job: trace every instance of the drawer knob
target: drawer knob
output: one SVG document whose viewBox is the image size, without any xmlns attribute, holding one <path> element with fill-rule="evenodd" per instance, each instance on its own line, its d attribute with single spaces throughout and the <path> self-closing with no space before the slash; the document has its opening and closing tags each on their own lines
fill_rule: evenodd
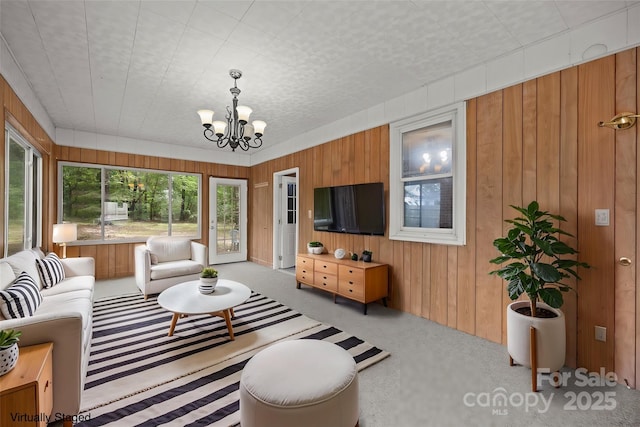
<svg viewBox="0 0 640 427">
<path fill-rule="evenodd" d="M 49 386 L 49 380 L 47 380 L 44 386 L 44 390 L 46 391 Z"/>
<path fill-rule="evenodd" d="M 349 270 L 349 273 L 353 273 L 353 271 L 351 270 Z"/>
<path fill-rule="evenodd" d="M 353 282 L 351 281 L 349 281 L 349 284 L 353 285 Z"/>
<path fill-rule="evenodd" d="M 353 292 L 353 290 L 351 289 L 349 289 L 349 292 Z"/>
</svg>

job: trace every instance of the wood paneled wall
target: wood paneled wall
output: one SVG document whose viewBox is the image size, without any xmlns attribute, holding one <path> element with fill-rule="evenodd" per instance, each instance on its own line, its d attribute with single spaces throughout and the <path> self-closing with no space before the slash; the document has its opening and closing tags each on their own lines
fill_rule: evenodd
<svg viewBox="0 0 640 427">
<path fill-rule="evenodd" d="M 2 110 L 0 114 L 0 119 L 3 125 L 0 140 L 1 145 L 0 154 L 0 188 L 5 189 L 5 178 L 6 156 L 4 123 L 8 122 L 15 129 L 34 147 L 41 153 L 43 161 L 43 210 L 42 214 L 43 226 L 43 246 L 48 246 L 52 230 L 51 222 L 53 207 L 50 190 L 52 185 L 49 177 L 54 165 L 51 153 L 54 144 L 53 142 L 2 76 L 0 76 L 0 99 L 2 103 Z M 0 224 L 4 224 L 5 218 L 5 191 L 0 191 Z M 4 227 L 0 227 L 0 254 L 4 254 Z"/>
<path fill-rule="evenodd" d="M 580 250 L 579 258 L 594 267 L 580 270 L 582 281 L 569 281 L 579 292 L 566 294 L 564 309 L 567 326 L 567 365 L 597 371 L 602 367 L 634 386 L 640 378 L 640 313 L 640 294 L 636 280 L 639 223 L 637 190 L 639 183 L 638 125 L 631 130 L 617 131 L 596 126 L 599 121 L 608 120 L 619 112 L 640 110 L 640 75 L 636 48 L 532 80 L 470 100 L 467 104 L 467 244 L 460 247 L 393 241 L 386 236 L 363 236 L 316 232 L 306 212 L 313 209 L 313 191 L 314 187 L 380 181 L 385 184 L 388 205 L 389 171 L 389 128 L 384 125 L 252 167 L 250 185 L 251 212 L 261 212 L 250 217 L 250 256 L 253 261 L 272 266 L 272 214 L 273 172 L 299 167 L 300 234 L 298 244 L 301 251 L 309 240 L 321 240 L 330 252 L 339 247 L 352 251 L 372 250 L 376 261 L 391 264 L 390 306 L 499 343 L 506 343 L 505 307 L 510 303 L 503 281 L 488 274 L 493 268 L 487 261 L 497 254 L 491 242 L 508 228 L 502 220 L 514 217 L 516 212 L 508 205 L 522 205 L 538 199 L 542 208 L 563 216 L 568 220 L 560 226 L 573 235 L 562 239 Z M 610 209 L 611 226 L 594 226 L 595 209 Z M 607 327 L 607 342 L 594 341 L 595 325 Z M 633 260 L 632 267 L 622 267 L 616 262 L 621 255 Z"/>
<path fill-rule="evenodd" d="M 249 179 L 249 168 L 245 167 L 151 156 L 129 154 L 62 146 L 56 146 L 55 153 L 55 161 L 66 161 L 95 164 L 180 172 L 197 173 L 202 174 L 202 195 L 201 242 L 208 246 L 209 200 L 209 176 L 226 178 Z M 100 261 L 96 263 L 96 278 L 101 279 L 134 275 L 134 247 L 141 243 L 122 243 L 118 244 L 80 245 L 67 247 L 67 256 L 90 256 Z M 54 182 L 57 182 L 57 167 L 54 172 Z M 57 188 L 53 188 L 54 194 L 58 193 Z M 56 218 L 54 214 L 54 223 Z"/>
</svg>

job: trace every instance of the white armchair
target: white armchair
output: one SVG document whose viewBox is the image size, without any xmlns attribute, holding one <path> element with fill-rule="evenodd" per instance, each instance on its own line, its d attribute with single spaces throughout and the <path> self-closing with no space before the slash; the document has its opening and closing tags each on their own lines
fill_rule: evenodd
<svg viewBox="0 0 640 427">
<path fill-rule="evenodd" d="M 145 245 L 136 246 L 134 254 L 135 258 L 135 273 L 136 283 L 146 299 L 151 294 L 156 294 L 176 284 L 192 280 L 197 280 L 202 269 L 208 265 L 206 246 L 183 237 L 157 236 L 159 237 L 150 237 Z"/>
</svg>

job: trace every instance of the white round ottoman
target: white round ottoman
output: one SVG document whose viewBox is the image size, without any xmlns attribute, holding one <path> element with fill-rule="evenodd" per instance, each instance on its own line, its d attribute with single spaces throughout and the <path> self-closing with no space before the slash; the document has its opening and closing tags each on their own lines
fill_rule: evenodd
<svg viewBox="0 0 640 427">
<path fill-rule="evenodd" d="M 281 342 L 273 345 L 257 353 L 246 365 L 241 375 L 240 386 L 240 415 L 241 427 L 357 427 L 359 416 L 358 383 L 357 370 L 353 357 L 344 349 L 332 343 L 311 339 L 302 339 Z"/>
</svg>

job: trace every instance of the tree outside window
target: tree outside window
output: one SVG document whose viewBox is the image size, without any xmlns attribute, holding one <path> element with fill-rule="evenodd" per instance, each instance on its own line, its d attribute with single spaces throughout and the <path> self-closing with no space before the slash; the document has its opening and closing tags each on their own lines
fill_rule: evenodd
<svg viewBox="0 0 640 427">
<path fill-rule="evenodd" d="M 62 221 L 78 223 L 78 240 L 102 240 L 109 241 L 132 240 L 143 240 L 152 235 L 180 235 L 198 238 L 200 234 L 199 220 L 200 180 L 198 175 L 130 169 L 64 164 L 62 168 Z"/>
</svg>

